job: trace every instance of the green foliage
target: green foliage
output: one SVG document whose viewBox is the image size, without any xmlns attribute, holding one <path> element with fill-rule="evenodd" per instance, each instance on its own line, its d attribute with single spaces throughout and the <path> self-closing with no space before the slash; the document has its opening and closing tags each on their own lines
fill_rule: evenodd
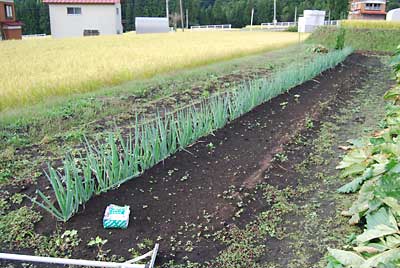
<svg viewBox="0 0 400 268">
<path fill-rule="evenodd" d="M 0 242 L 10 245 L 10 249 L 26 248 L 30 248 L 34 247 L 37 243 L 38 235 L 34 231 L 34 224 L 39 221 L 40 221 L 41 217 L 39 213 L 25 206 L 6 214 L 0 217 Z"/>
<path fill-rule="evenodd" d="M 400 30 L 386 29 L 360 29 L 346 28 L 346 46 L 349 46 L 355 49 L 363 50 L 376 51 L 385 51 L 390 52 L 394 51 L 400 42 Z M 307 42 L 311 43 L 320 44 L 330 48 L 334 48 L 336 43 L 336 38 L 338 34 L 339 29 L 336 27 L 320 27 L 308 38 Z"/>
<path fill-rule="evenodd" d="M 77 230 L 67 230 L 61 234 L 58 232 L 49 237 L 45 236 L 41 236 L 36 251 L 35 249 L 35 254 L 40 256 L 55 257 L 71 257 L 73 250 L 80 244 L 81 240 L 78 235 Z"/>
<path fill-rule="evenodd" d="M 289 26 L 287 30 L 289 32 L 298 32 L 298 27 L 296 26 Z"/>
<path fill-rule="evenodd" d="M 88 243 L 87 245 L 90 247 L 96 247 L 97 251 L 97 259 L 101 261 L 103 261 L 107 260 L 107 254 L 111 251 L 109 250 L 104 250 L 104 245 L 109 241 L 105 239 L 100 238 L 102 237 L 97 236 L 94 240 L 93 237 Z"/>
<path fill-rule="evenodd" d="M 255 107 L 287 90 L 312 78 L 325 70 L 334 66 L 345 59 L 352 52 L 351 48 L 326 54 L 317 56 L 311 63 L 301 67 L 284 69 L 268 80 L 264 79 L 255 80 L 238 86 L 233 92 L 213 96 L 209 99 L 168 114 L 163 117 L 159 116 L 154 120 L 140 122 L 136 120 L 134 133 L 125 138 L 118 134 L 109 134 L 105 141 L 100 140 L 93 144 L 87 141 L 85 151 L 78 160 L 71 157 L 65 158 L 62 173 L 49 166 L 47 175 L 53 190 L 58 205 L 54 205 L 50 198 L 38 190 L 38 197 L 43 201 L 31 200 L 52 214 L 58 220 L 65 222 L 78 211 L 79 207 L 88 201 L 93 195 L 102 193 L 118 187 L 123 183 L 142 174 L 147 169 L 155 165 L 177 151 L 183 149 L 201 137 L 209 134 L 218 129 L 223 127 L 229 122 L 248 112 Z"/>
<path fill-rule="evenodd" d="M 353 240 L 355 244 L 354 251 L 348 251 L 329 249 L 330 254 L 328 267 L 358 267 L 362 268 L 383 267 L 396 267 L 400 258 L 400 233 L 399 229 L 400 221 L 400 142 L 398 138 L 400 128 L 398 94 L 396 90 L 390 90 L 385 95 L 385 99 L 391 102 L 388 107 L 385 119 L 386 123 L 383 130 L 366 139 L 355 140 L 349 150 L 337 168 L 342 170 L 342 176 L 353 180 L 339 189 L 341 193 L 359 192 L 358 197 L 351 207 L 344 215 L 351 216 L 350 223 L 355 224 L 365 223 L 365 230 Z M 398 50 L 393 64 L 396 75 L 400 72 L 399 65 L 396 65 L 396 58 L 399 52 Z"/>
<path fill-rule="evenodd" d="M 345 42 L 346 30 L 344 28 L 340 28 L 336 37 L 335 49 L 341 50 L 342 49 L 345 47 Z"/>
</svg>

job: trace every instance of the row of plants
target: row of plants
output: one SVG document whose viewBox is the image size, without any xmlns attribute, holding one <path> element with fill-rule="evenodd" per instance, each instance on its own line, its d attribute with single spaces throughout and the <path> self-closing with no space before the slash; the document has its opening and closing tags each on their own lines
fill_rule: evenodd
<svg viewBox="0 0 400 268">
<path fill-rule="evenodd" d="M 358 235 L 352 235 L 349 239 L 349 244 L 345 250 L 329 249 L 328 268 L 356 267 L 365 268 L 392 268 L 400 266 L 400 138 L 400 45 L 393 59 L 393 64 L 398 85 L 386 93 L 384 97 L 388 102 L 386 116 L 382 122 L 382 129 L 371 136 L 350 141 L 350 147 L 343 147 L 348 151 L 337 168 L 341 170 L 341 177 L 352 180 L 337 190 L 341 193 L 358 193 L 358 196 L 348 211 L 344 211 L 342 215 L 350 217 L 349 223 L 353 225 L 359 225 L 363 227 L 363 232 Z"/>
<path fill-rule="evenodd" d="M 63 166 L 57 169 L 49 165 L 46 175 L 50 182 L 54 192 L 55 204 L 52 197 L 46 196 L 42 191 L 38 190 L 37 195 L 32 201 L 49 212 L 58 220 L 66 222 L 92 197 L 118 187 L 123 183 L 142 174 L 145 170 L 155 165 L 177 151 L 182 150 L 203 136 L 207 135 L 224 126 L 229 122 L 248 112 L 255 107 L 269 100 L 285 91 L 310 79 L 341 62 L 353 51 L 350 47 L 322 55 L 318 55 L 306 65 L 298 64 L 282 70 L 271 78 L 251 81 L 238 86 L 236 90 L 214 96 L 209 99 L 162 116 L 158 116 L 153 120 L 142 123 L 137 119 L 135 123 L 134 132 L 126 136 L 110 133 L 106 139 L 90 142 L 86 140 L 83 152 L 75 158 L 67 156 L 63 162 Z"/>
</svg>

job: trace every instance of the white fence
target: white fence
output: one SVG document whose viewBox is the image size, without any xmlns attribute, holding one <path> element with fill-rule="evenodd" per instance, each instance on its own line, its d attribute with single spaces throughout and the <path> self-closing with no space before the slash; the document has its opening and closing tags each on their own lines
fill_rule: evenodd
<svg viewBox="0 0 400 268">
<path fill-rule="evenodd" d="M 325 20 L 324 25 L 331 26 L 339 26 L 340 24 L 340 20 L 328 20 L 330 21 L 326 21 Z"/>
<path fill-rule="evenodd" d="M 263 23 L 261 24 L 261 28 L 269 28 L 282 27 L 286 27 L 295 26 L 298 24 L 295 22 L 277 22 L 276 24 L 272 23 Z"/>
<path fill-rule="evenodd" d="M 28 39 L 39 38 L 43 38 L 49 36 L 45 34 L 32 34 L 30 35 L 22 35 L 22 39 Z"/>
<path fill-rule="evenodd" d="M 228 30 L 232 29 L 232 25 L 230 24 L 225 24 L 221 25 L 207 25 L 191 26 L 191 30 Z"/>
<path fill-rule="evenodd" d="M 298 25 L 298 23 L 296 22 L 277 22 L 276 24 L 272 23 L 262 23 L 261 25 L 261 29 L 263 30 L 278 31 L 282 31 L 286 30 L 290 27 L 294 27 Z M 324 25 L 329 26 L 340 26 L 340 20 L 329 20 L 324 22 Z"/>
</svg>

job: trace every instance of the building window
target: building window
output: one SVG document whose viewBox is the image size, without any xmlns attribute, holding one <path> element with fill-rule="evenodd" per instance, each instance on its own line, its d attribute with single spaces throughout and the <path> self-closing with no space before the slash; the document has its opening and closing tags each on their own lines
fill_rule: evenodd
<svg viewBox="0 0 400 268">
<path fill-rule="evenodd" d="M 67 7 L 67 14 L 70 15 L 80 15 L 81 13 L 81 8 L 79 7 Z"/>
<path fill-rule="evenodd" d="M 5 5 L 5 10 L 6 18 L 11 19 L 13 18 L 13 9 L 11 5 Z"/>
<path fill-rule="evenodd" d="M 376 11 L 377 9 L 377 11 L 381 10 L 381 4 L 373 3 L 366 3 L 365 9 L 368 10 L 372 10 Z"/>
<path fill-rule="evenodd" d="M 100 35 L 100 34 L 99 30 L 97 30 L 85 29 L 83 32 L 83 36 L 96 36 Z"/>
<path fill-rule="evenodd" d="M 120 16 L 119 15 L 119 8 L 116 8 L 116 15 Z"/>
</svg>

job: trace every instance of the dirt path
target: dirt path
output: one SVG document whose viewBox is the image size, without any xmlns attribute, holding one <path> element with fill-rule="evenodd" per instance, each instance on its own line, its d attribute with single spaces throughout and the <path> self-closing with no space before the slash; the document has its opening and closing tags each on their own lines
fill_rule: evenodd
<svg viewBox="0 0 400 268">
<path fill-rule="evenodd" d="M 327 247 L 345 241 L 344 233 L 349 233 L 343 218 L 337 212 L 346 205 L 346 199 L 333 192 L 342 182 L 336 179 L 334 168 L 341 153 L 336 146 L 367 127 L 375 127 L 375 118 L 379 118 L 383 108 L 380 97 L 390 85 L 390 70 L 377 58 L 354 53 L 342 65 L 260 106 L 236 121 L 151 169 L 142 176 L 123 185 L 119 189 L 94 198 L 87 203 L 84 210 L 69 221 L 65 226 L 57 226 L 62 229 L 76 229 L 83 241 L 74 253 L 74 257 L 95 258 L 96 250 L 86 247 L 87 241 L 97 236 L 108 240 L 105 249 L 111 249 L 109 256 L 113 254 L 130 258 L 129 249 L 146 252 L 146 247 L 157 241 L 160 245 L 158 263 L 168 267 L 212 267 L 318 267 Z M 110 203 L 131 206 L 131 220 L 128 230 L 103 230 L 101 222 L 104 209 Z M 37 232 L 48 233 L 56 229 L 54 220 L 46 216 L 37 226 Z"/>
</svg>

